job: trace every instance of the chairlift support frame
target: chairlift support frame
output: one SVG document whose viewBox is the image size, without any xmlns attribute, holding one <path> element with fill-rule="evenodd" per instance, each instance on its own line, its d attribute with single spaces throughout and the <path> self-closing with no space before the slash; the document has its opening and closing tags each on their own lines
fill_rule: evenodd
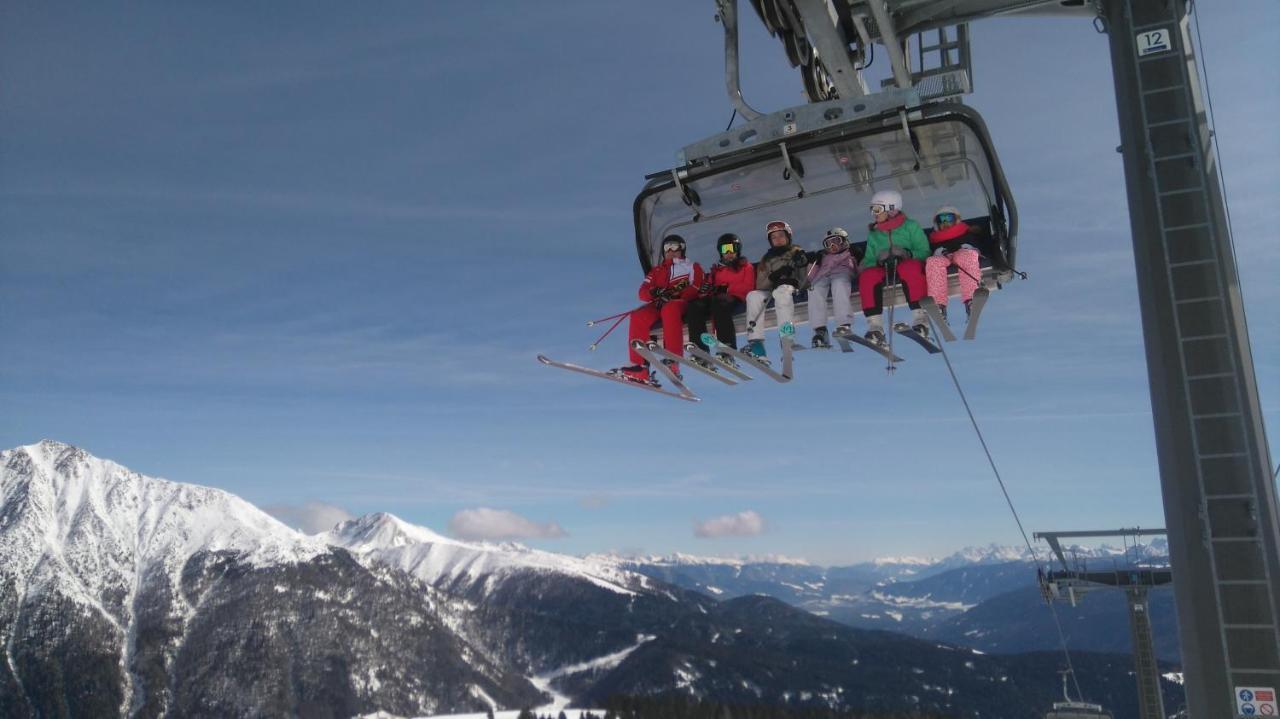
<svg viewBox="0 0 1280 719">
<path fill-rule="evenodd" d="M 753 0 L 771 34 L 778 30 L 796 66 L 802 66 L 810 99 L 829 101 L 814 76 L 864 54 L 873 41 L 885 46 L 900 93 L 922 90 L 903 78 L 912 76 L 900 39 L 950 25 L 1005 15 L 1066 15 L 1102 21 L 1109 38 L 1124 161 L 1163 500 L 1172 567 L 1189 716 L 1234 716 L 1236 686 L 1280 686 L 1280 517 L 1238 279 L 1195 55 L 1191 48 L 1188 0 Z M 816 22 L 817 5 L 825 5 L 835 22 Z"/>
</svg>

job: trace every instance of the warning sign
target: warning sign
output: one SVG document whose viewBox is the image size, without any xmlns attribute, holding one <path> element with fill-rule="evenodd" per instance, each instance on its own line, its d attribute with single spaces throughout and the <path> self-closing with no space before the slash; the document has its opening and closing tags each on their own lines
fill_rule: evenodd
<svg viewBox="0 0 1280 719">
<path fill-rule="evenodd" d="M 1243 717 L 1270 716 L 1280 716 L 1280 706 L 1278 706 L 1274 687 L 1236 687 L 1235 696 L 1237 703 L 1237 716 Z"/>
</svg>

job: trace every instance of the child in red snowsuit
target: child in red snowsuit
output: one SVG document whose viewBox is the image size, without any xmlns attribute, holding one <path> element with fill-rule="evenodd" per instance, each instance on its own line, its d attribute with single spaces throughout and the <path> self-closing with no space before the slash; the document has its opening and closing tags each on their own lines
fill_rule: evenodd
<svg viewBox="0 0 1280 719">
<path fill-rule="evenodd" d="M 672 354 L 683 355 L 684 314 L 688 301 L 695 298 L 704 279 L 703 269 L 697 264 L 686 259 L 686 242 L 678 235 L 669 235 L 663 241 L 663 260 L 649 272 L 638 290 L 639 298 L 649 304 L 634 311 L 629 319 L 629 357 L 632 364 L 621 369 L 622 374 L 633 380 L 649 381 L 649 370 L 643 358 L 631 347 L 636 340 L 647 342 L 654 323 L 660 318 L 663 326 L 663 346 Z"/>
<path fill-rule="evenodd" d="M 745 308 L 746 295 L 755 289 L 756 281 L 753 265 L 741 257 L 741 241 L 735 234 L 725 233 L 719 239 L 716 246 L 721 260 L 710 271 L 707 283 L 700 288 L 700 296 L 689 303 L 686 316 L 690 340 L 704 351 L 708 349 L 700 337 L 706 330 L 708 317 L 712 318 L 718 342 L 733 348 L 737 347 L 733 317 L 735 313 Z"/>
</svg>

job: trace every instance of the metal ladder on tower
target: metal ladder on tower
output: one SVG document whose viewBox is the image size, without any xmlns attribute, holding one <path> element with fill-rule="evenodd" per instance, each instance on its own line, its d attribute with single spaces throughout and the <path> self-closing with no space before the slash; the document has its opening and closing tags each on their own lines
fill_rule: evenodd
<svg viewBox="0 0 1280 719">
<path fill-rule="evenodd" d="M 1152 650 L 1153 640 L 1149 609 L 1148 586 L 1137 585 L 1126 588 L 1130 618 L 1130 624 L 1134 655 L 1135 670 L 1137 677 L 1139 700 L 1139 716 L 1143 719 L 1165 719 L 1163 704 L 1159 681 L 1160 674 L 1157 662 Z"/>
</svg>

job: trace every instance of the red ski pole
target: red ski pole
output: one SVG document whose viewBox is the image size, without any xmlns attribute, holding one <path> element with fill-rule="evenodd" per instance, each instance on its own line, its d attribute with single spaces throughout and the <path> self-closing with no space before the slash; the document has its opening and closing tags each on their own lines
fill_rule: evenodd
<svg viewBox="0 0 1280 719">
<path fill-rule="evenodd" d="M 630 310 L 598 319 L 589 321 L 585 324 L 590 327 L 600 323 L 622 317 L 628 316 L 638 310 L 649 305 L 646 303 Z"/>
<path fill-rule="evenodd" d="M 594 351 L 600 343 L 620 325 L 622 321 L 632 314 L 635 310 L 618 315 L 612 325 L 594 342 L 588 347 L 589 351 Z"/>
</svg>

